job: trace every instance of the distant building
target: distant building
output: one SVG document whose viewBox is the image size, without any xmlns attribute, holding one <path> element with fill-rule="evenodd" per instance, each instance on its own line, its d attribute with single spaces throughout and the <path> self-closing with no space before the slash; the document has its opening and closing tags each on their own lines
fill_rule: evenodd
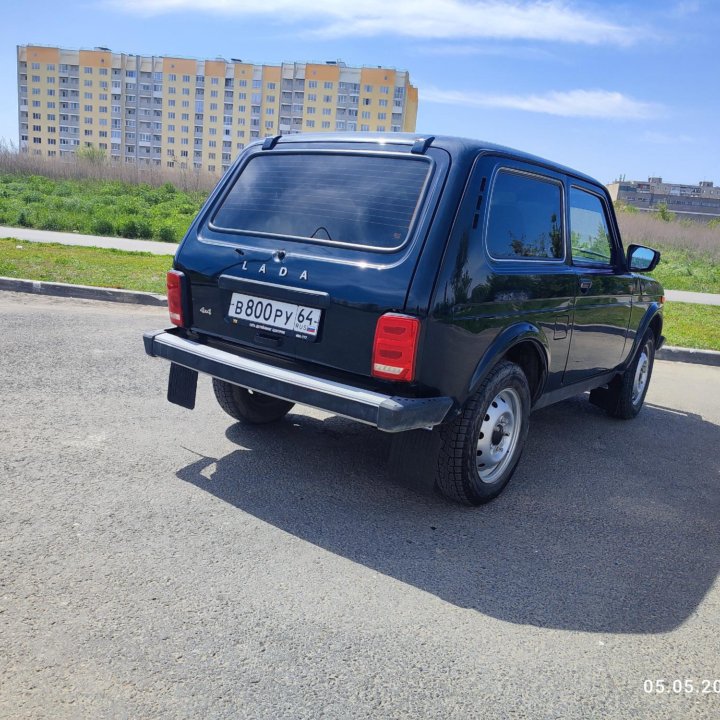
<svg viewBox="0 0 720 720">
<path fill-rule="evenodd" d="M 75 50 L 27 45 L 17 47 L 20 149 L 45 157 L 71 156 L 79 146 L 100 148 L 112 161 L 204 170 L 216 174 L 226 169 L 241 149 L 253 139 L 291 133 L 352 131 L 411 132 L 415 130 L 418 96 L 407 71 L 378 67 L 351 68 L 341 62 L 258 65 L 235 59 L 200 60 L 115 53 L 106 48 Z"/>
<path fill-rule="evenodd" d="M 679 215 L 702 220 L 709 220 L 720 217 L 720 187 L 715 187 L 712 181 L 702 181 L 696 185 L 664 183 L 661 177 L 650 177 L 647 182 L 618 180 L 607 185 L 613 201 L 627 204 L 645 211 L 657 211 L 659 205 L 665 204 L 670 211 Z"/>
</svg>

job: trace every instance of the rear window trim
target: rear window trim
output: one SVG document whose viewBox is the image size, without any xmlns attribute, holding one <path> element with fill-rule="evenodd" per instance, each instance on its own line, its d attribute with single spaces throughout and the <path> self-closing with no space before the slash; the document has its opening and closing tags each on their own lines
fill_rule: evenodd
<svg viewBox="0 0 720 720">
<path fill-rule="evenodd" d="M 567 206 L 565 188 L 565 183 L 560 178 L 542 173 L 540 168 L 530 170 L 509 165 L 499 165 L 494 169 L 488 203 L 488 208 L 484 224 L 483 240 L 487 255 L 494 263 L 548 263 L 556 265 L 567 265 L 568 257 L 567 245 L 568 241 L 566 216 Z M 487 231 L 489 227 L 490 216 L 492 209 L 492 199 L 498 176 L 502 173 L 521 175 L 542 182 L 558 185 L 560 189 L 560 204 L 563 233 L 563 255 L 559 258 L 530 256 L 525 257 L 509 258 L 495 257 L 490 251 L 487 240 Z"/>
<path fill-rule="evenodd" d="M 207 223 L 209 229 L 220 234 L 250 237 L 275 238 L 361 251 L 385 254 L 395 253 L 406 247 L 414 234 L 418 219 L 425 204 L 436 168 L 436 161 L 427 155 L 412 154 L 407 152 L 368 150 L 318 149 L 273 149 L 265 152 L 259 147 L 244 158 L 228 179 L 222 193 L 213 203 L 212 214 Z M 399 245 L 385 248 L 369 245 L 291 235 L 222 227 L 214 223 L 214 219 L 234 186 L 237 179 L 249 162 L 258 156 L 269 155 L 271 152 L 273 156 L 282 154 L 295 155 L 319 155 L 366 156 L 392 158 L 415 162 L 424 162 L 428 164 L 428 171 L 425 176 L 405 237 Z"/>
</svg>

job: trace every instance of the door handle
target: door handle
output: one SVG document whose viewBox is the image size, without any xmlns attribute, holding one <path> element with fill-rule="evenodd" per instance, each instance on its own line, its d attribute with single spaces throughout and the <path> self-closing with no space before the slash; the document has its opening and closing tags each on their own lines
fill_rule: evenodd
<svg viewBox="0 0 720 720">
<path fill-rule="evenodd" d="M 583 293 L 587 293 L 592 286 L 592 280 L 588 278 L 582 278 L 580 281 L 580 291 Z"/>
</svg>

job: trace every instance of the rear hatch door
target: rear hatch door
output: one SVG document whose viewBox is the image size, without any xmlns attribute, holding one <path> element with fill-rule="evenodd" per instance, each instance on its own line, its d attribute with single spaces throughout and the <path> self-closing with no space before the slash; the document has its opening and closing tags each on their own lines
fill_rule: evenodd
<svg viewBox="0 0 720 720">
<path fill-rule="evenodd" d="M 412 153 L 412 144 L 346 143 L 296 143 L 281 143 L 271 149 L 249 148 L 233 167 L 205 208 L 178 252 L 175 265 L 189 277 L 192 302 L 192 329 L 242 345 L 363 375 L 369 375 L 376 320 L 385 312 L 402 312 L 418 258 L 425 243 L 449 163 L 449 153 L 433 147 L 425 153 Z"/>
</svg>

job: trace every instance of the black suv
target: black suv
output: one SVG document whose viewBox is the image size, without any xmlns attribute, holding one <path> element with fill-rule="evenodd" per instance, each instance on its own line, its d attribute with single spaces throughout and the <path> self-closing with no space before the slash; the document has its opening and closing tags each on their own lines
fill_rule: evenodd
<svg viewBox="0 0 720 720">
<path fill-rule="evenodd" d="M 432 460 L 436 487 L 448 498 L 475 505 L 494 498 L 510 480 L 526 440 L 530 411 L 589 390 L 590 400 L 618 418 L 633 418 L 644 403 L 656 349 L 661 346 L 663 289 L 656 281 L 635 273 L 654 269 L 660 253 L 634 244 L 624 252 L 611 201 L 602 184 L 574 170 L 507 148 L 466 139 L 401 135 L 340 134 L 272 137 L 248 147 L 222 179 L 185 235 L 168 276 L 168 299 L 172 329 L 144 334 L 146 353 L 170 360 L 169 401 L 193 409 L 198 371 L 210 375 L 220 407 L 240 422 L 267 423 L 279 420 L 298 402 L 352 418 L 406 438 L 424 428 L 437 447 Z"/>
</svg>

